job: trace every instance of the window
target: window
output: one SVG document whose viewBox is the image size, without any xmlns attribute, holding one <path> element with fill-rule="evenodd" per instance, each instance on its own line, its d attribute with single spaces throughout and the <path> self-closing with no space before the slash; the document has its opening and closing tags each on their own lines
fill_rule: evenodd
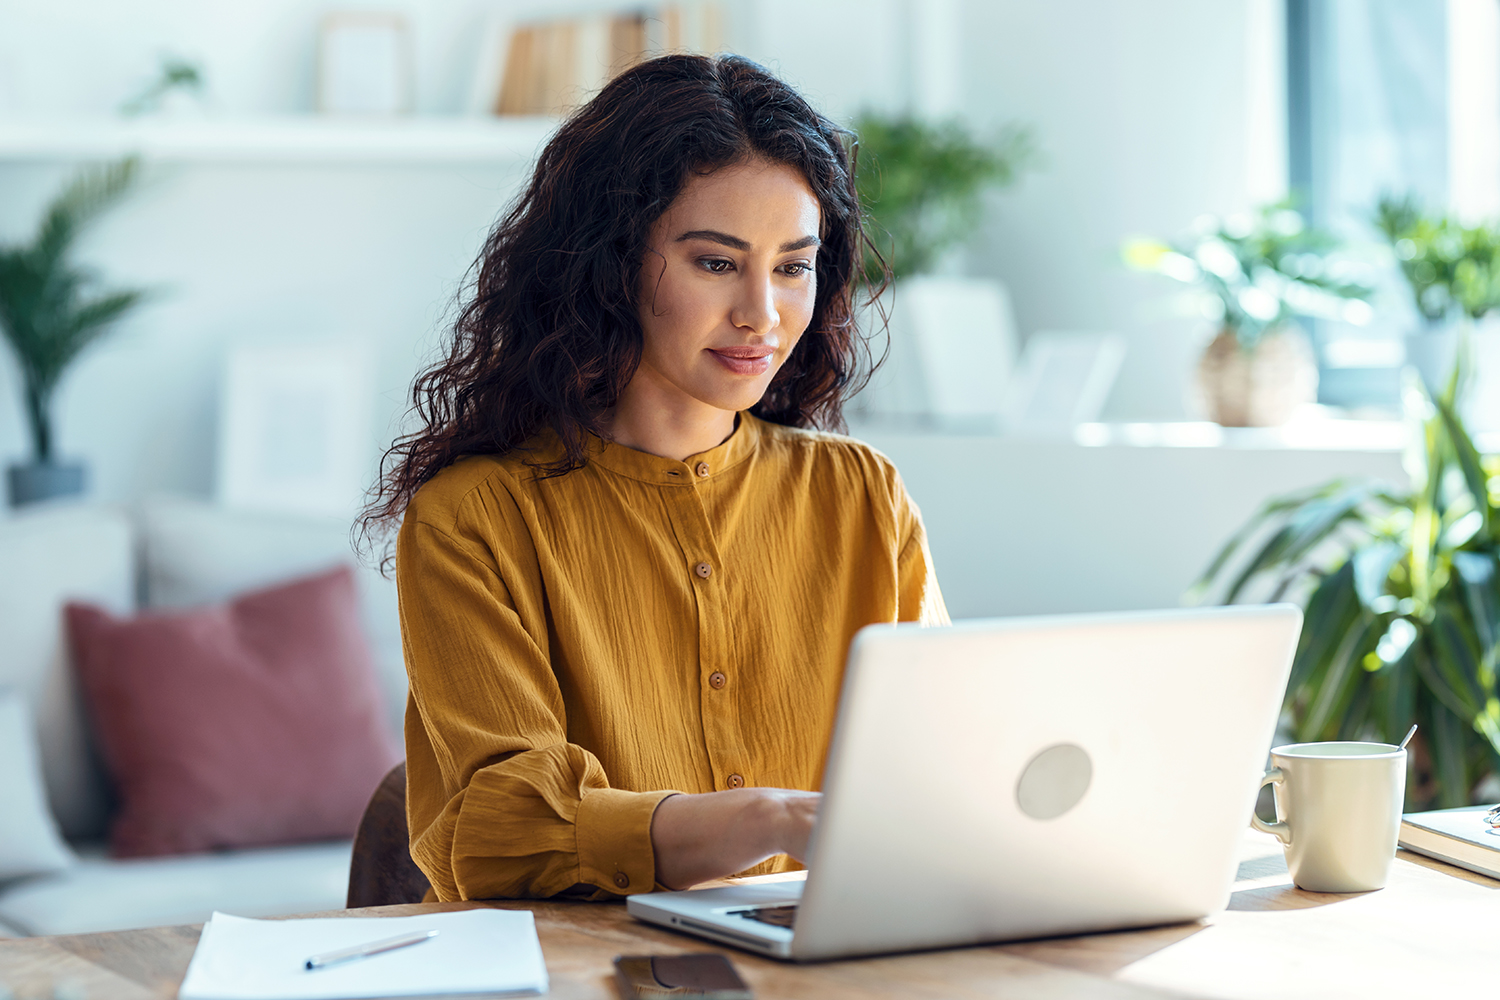
<svg viewBox="0 0 1500 1000">
<path fill-rule="evenodd" d="M 1380 252 L 1371 219 L 1381 194 L 1414 194 L 1429 211 L 1452 210 L 1468 222 L 1500 215 L 1500 5 L 1493 0 L 1286 0 L 1289 184 L 1312 223 Z M 1321 402 L 1344 406 L 1395 406 L 1406 337 L 1421 325 L 1404 282 L 1391 270 L 1377 293 L 1376 320 L 1364 328 L 1331 322 L 1317 322 L 1312 330 L 1322 369 Z"/>
</svg>

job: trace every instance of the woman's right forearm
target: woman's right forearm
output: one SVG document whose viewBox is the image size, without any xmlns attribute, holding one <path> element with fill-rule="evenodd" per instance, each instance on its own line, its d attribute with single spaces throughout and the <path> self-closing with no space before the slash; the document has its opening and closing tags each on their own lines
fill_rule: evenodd
<svg viewBox="0 0 1500 1000">
<path fill-rule="evenodd" d="M 711 793 L 674 795 L 660 801 L 653 816 L 650 830 L 658 882 L 671 888 L 682 888 L 742 871 L 783 852 L 802 860 L 822 795 L 785 789 L 751 788 Z"/>
</svg>

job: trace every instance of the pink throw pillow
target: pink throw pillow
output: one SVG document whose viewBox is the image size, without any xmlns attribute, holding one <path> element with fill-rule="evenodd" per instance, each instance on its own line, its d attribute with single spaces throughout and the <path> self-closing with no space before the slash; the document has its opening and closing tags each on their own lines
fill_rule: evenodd
<svg viewBox="0 0 1500 1000">
<path fill-rule="evenodd" d="M 341 569 L 248 594 L 224 605 L 120 619 L 97 607 L 69 603 L 65 613 L 77 673 L 101 749 L 121 797 L 110 835 L 115 856 L 136 857 L 352 837 L 371 794 L 402 755 L 385 721 L 369 653 L 361 630 L 352 573 Z"/>
</svg>

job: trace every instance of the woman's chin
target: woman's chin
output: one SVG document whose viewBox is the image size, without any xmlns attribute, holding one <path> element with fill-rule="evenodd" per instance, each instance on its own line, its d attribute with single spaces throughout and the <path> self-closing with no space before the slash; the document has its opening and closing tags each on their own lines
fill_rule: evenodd
<svg viewBox="0 0 1500 1000">
<path fill-rule="evenodd" d="M 718 408 L 738 413 L 750 409 L 760 402 L 765 393 L 765 387 L 759 387 L 758 391 L 721 395 L 712 403 Z"/>
<path fill-rule="evenodd" d="M 770 378 L 757 378 L 753 380 L 747 379 L 738 379 L 729 384 L 724 384 L 721 380 L 715 379 L 713 384 L 701 386 L 693 395 L 700 401 L 721 410 L 736 412 L 744 411 L 756 405 L 764 395 L 769 385 Z"/>
</svg>

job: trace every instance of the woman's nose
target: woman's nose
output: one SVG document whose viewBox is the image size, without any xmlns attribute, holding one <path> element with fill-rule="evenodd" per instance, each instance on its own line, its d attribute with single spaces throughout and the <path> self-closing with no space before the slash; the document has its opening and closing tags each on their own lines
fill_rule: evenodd
<svg viewBox="0 0 1500 1000">
<path fill-rule="evenodd" d="M 775 291 L 771 276 L 767 275 L 748 275 L 743 281 L 731 318 L 735 326 L 748 329 L 758 334 L 765 334 L 776 328 L 780 320 L 775 298 Z"/>
</svg>

